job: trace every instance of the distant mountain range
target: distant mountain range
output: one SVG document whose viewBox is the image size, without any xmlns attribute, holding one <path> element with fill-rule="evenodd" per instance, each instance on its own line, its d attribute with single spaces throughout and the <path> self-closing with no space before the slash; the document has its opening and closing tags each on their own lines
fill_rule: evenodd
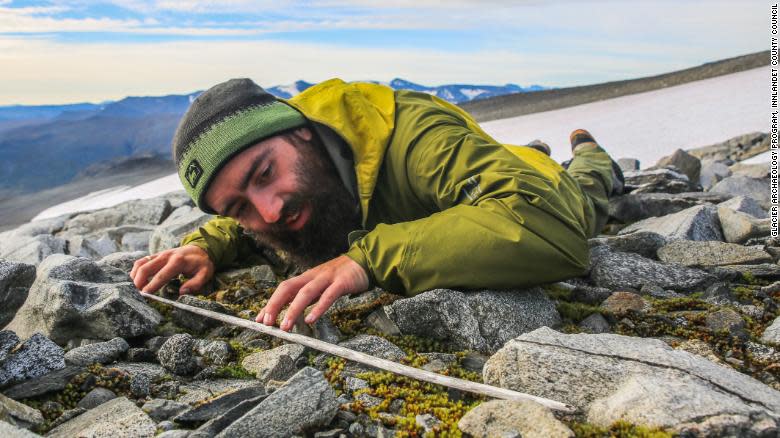
<svg viewBox="0 0 780 438">
<path fill-rule="evenodd" d="M 150 97 L 130 97 L 117 101 L 98 104 L 85 103 L 65 105 L 25 106 L 0 106 L 0 156 L 4 157 L 0 164 L 0 190 L 24 193 L 54 187 L 70 181 L 89 167 L 99 163 L 103 170 L 132 157 L 156 157 L 160 160 L 171 160 L 170 143 L 179 120 L 200 91 L 191 94 Z M 395 89 L 409 89 L 433 94 L 454 103 L 459 103 L 507 94 L 541 90 L 541 86 L 521 87 L 512 83 L 504 86 L 462 85 L 447 85 L 428 87 L 400 79 L 394 79 L 388 85 Z M 266 88 L 271 93 L 282 98 L 289 98 L 314 85 L 303 80 L 289 85 Z"/>
</svg>

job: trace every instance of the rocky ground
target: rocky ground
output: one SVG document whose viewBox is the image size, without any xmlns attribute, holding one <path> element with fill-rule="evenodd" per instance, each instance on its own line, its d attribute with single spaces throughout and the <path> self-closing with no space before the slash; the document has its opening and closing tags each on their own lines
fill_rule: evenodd
<svg viewBox="0 0 780 438">
<path fill-rule="evenodd" d="M 780 240 L 770 238 L 768 167 L 737 162 L 768 149 L 767 134 L 754 134 L 690 153 L 679 151 L 643 171 L 635 160 L 621 159 L 630 192 L 611 201 L 611 220 L 605 234 L 591 240 L 591 268 L 587 276 L 520 291 L 474 291 L 432 290 L 408 299 L 376 290 L 341 300 L 314 326 L 298 325 L 296 331 L 366 353 L 448 375 L 508 388 L 576 405 L 578 413 L 563 415 L 535 403 L 492 400 L 370 369 L 250 331 L 228 326 L 140 298 L 127 275 L 135 259 L 176 245 L 181 237 L 209 219 L 181 193 L 122 204 L 113 208 L 29 223 L 0 235 L 0 361 L 0 436 L 223 437 L 270 436 L 356 437 L 403 436 L 556 437 L 778 436 L 780 432 Z M 281 258 L 266 250 L 253 266 L 220 273 L 204 296 L 177 298 L 184 303 L 249 319 L 262 307 L 279 281 L 294 272 Z M 174 297 L 175 284 L 162 293 Z"/>
</svg>

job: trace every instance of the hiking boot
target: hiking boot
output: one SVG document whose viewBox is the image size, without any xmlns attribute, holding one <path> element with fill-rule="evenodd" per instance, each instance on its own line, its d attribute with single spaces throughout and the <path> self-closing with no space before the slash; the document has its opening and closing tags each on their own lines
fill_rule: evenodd
<svg viewBox="0 0 780 438">
<path fill-rule="evenodd" d="M 609 195 L 610 197 L 620 195 L 624 193 L 625 180 L 621 168 L 615 161 L 610 158 L 612 170 L 612 191 Z M 572 153 L 576 156 L 576 150 L 581 144 L 588 143 L 597 143 L 593 137 L 587 130 L 581 129 L 575 129 L 570 135 L 570 141 L 572 149 Z M 571 159 L 563 163 L 564 167 L 567 168 L 571 161 Z"/>
<path fill-rule="evenodd" d="M 527 144 L 527 146 L 537 150 L 549 156 L 551 155 L 551 149 L 548 144 L 538 139 L 536 139 Z"/>
</svg>

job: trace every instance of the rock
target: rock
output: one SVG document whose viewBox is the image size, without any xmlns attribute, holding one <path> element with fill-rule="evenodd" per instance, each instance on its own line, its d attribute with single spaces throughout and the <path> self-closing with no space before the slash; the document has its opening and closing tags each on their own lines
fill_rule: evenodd
<svg viewBox="0 0 780 438">
<path fill-rule="evenodd" d="M 187 403 L 191 405 L 196 405 L 228 392 L 250 387 L 256 387 L 261 382 L 251 379 L 213 379 L 202 381 L 192 381 L 179 387 L 183 394 L 175 399 L 183 403 Z"/>
<path fill-rule="evenodd" d="M 750 196 L 737 196 L 717 204 L 717 208 L 727 208 L 739 212 L 746 213 L 759 219 L 767 218 L 768 214 L 754 198 Z"/>
<path fill-rule="evenodd" d="M 630 292 L 626 292 L 618 291 L 609 296 L 601 305 L 606 311 L 614 314 L 620 316 L 627 314 L 630 312 L 638 312 L 643 313 L 651 307 L 649 303 L 643 299 L 640 295 Z"/>
<path fill-rule="evenodd" d="M 152 419 L 157 422 L 170 419 L 190 409 L 189 404 L 163 399 L 152 399 L 144 404 L 141 409 Z"/>
<path fill-rule="evenodd" d="M 344 378 L 344 389 L 350 394 L 358 390 L 368 388 L 369 386 L 368 382 L 362 379 L 348 376 Z"/>
<path fill-rule="evenodd" d="M 752 197 L 760 204 L 763 209 L 768 210 L 771 204 L 770 195 L 770 186 L 768 180 L 756 179 L 740 175 L 732 175 L 719 182 L 709 190 L 712 193 L 722 193 L 733 197 L 740 196 L 748 196 Z"/>
<path fill-rule="evenodd" d="M 710 241 L 673 241 L 658 250 L 658 256 L 661 261 L 667 263 L 675 263 L 687 266 L 718 266 L 738 264 L 758 264 L 772 261 L 771 256 L 759 246 L 745 246 L 729 243 Z"/>
<path fill-rule="evenodd" d="M 736 297 L 733 294 L 730 287 L 723 283 L 715 283 L 707 288 L 702 296 L 703 300 L 709 303 L 720 305 L 727 304 L 736 301 Z"/>
<path fill-rule="evenodd" d="M 152 333 L 161 320 L 159 313 L 146 304 L 131 282 L 115 282 L 117 276 L 126 278 L 126 274 L 111 268 L 100 268 L 92 260 L 64 255 L 52 255 L 38 267 L 38 275 L 30 290 L 30 295 L 7 328 L 15 331 L 21 337 L 28 337 L 37 331 L 50 337 L 53 341 L 63 345 L 73 338 L 110 339 L 117 337 L 129 338 Z"/>
<path fill-rule="evenodd" d="M 166 199 L 156 198 L 151 199 L 131 200 L 112 207 L 81 214 L 66 222 L 64 231 L 73 235 L 83 235 L 111 228 L 127 226 L 155 226 L 161 223 L 172 211 L 170 203 Z"/>
<path fill-rule="evenodd" d="M 761 337 L 761 341 L 765 343 L 780 345 L 780 316 L 774 319 L 772 324 L 767 327 L 764 331 Z"/>
<path fill-rule="evenodd" d="M 683 436 L 721 437 L 734 436 L 765 437 L 776 436 L 778 429 L 777 425 L 774 419 L 765 415 L 759 414 L 754 416 L 738 415 L 716 415 L 700 423 L 683 423 L 670 430 L 671 432 L 678 433 Z"/>
<path fill-rule="evenodd" d="M 248 268 L 236 269 L 223 272 L 216 275 L 217 279 L 226 285 L 241 281 L 249 283 L 257 287 L 266 287 L 275 284 L 277 281 L 276 275 L 270 265 L 256 265 Z"/>
<path fill-rule="evenodd" d="M 94 363 L 107 364 L 113 362 L 118 359 L 120 355 L 129 349 L 129 344 L 122 338 L 118 337 L 109 341 L 96 343 L 72 349 L 66 353 L 64 357 L 66 362 L 71 365 L 77 365 L 86 366 Z"/>
<path fill-rule="evenodd" d="M 160 363 L 164 368 L 177 375 L 188 375 L 193 373 L 196 369 L 196 363 L 192 353 L 193 345 L 193 340 L 190 334 L 178 334 L 171 337 L 165 342 L 157 353 L 157 357 Z"/>
<path fill-rule="evenodd" d="M 716 277 L 700 270 L 674 265 L 660 263 L 635 254 L 611 251 L 608 247 L 601 246 L 590 249 L 591 265 L 590 280 L 598 286 L 607 288 L 612 290 L 629 288 L 639 290 L 646 284 L 651 284 L 667 289 L 682 291 L 691 291 L 705 287 L 715 281 Z"/>
<path fill-rule="evenodd" d="M 260 436 L 289 436 L 295 434 L 299 434 L 308 429 L 325 426 L 334 418 L 338 409 L 335 393 L 321 372 L 311 367 L 306 367 L 296 374 L 284 385 L 243 416 L 237 420 L 220 433 L 218 437 L 223 438 L 242 437 L 251 435 Z"/>
<path fill-rule="evenodd" d="M 616 162 L 623 172 L 634 171 L 640 169 L 640 161 L 636 159 L 632 158 L 619 158 Z"/>
<path fill-rule="evenodd" d="M 244 369 L 254 374 L 258 380 L 264 383 L 270 380 L 286 380 L 296 372 L 294 362 L 285 350 L 279 350 L 275 348 L 271 350 L 256 352 L 245 357 L 241 364 Z"/>
<path fill-rule="evenodd" d="M 369 314 L 365 321 L 366 325 L 385 335 L 394 336 L 402 334 L 397 326 L 387 315 L 384 308 L 379 308 Z"/>
<path fill-rule="evenodd" d="M 66 242 L 64 239 L 44 234 L 33 236 L 10 236 L 4 241 L 0 247 L 0 259 L 36 265 L 52 254 L 61 254 L 65 253 L 66 247 Z"/>
<path fill-rule="evenodd" d="M 372 335 L 361 334 L 339 344 L 340 346 L 381 358 L 393 361 L 399 361 L 406 356 L 403 350 L 384 338 Z"/>
<path fill-rule="evenodd" d="M 156 424 L 132 402 L 124 397 L 119 397 L 103 404 L 53 429 L 48 433 L 46 437 L 59 438 L 69 438 L 77 436 L 87 436 L 96 437 L 101 436 L 117 438 L 137 438 L 154 437 L 156 433 Z"/>
<path fill-rule="evenodd" d="M 173 420 L 178 423 L 185 425 L 192 425 L 214 419 L 223 415 L 240 403 L 252 399 L 257 399 L 257 404 L 268 395 L 262 386 L 253 386 L 228 392 L 189 409 L 177 415 Z"/>
<path fill-rule="evenodd" d="M 34 433 L 22 428 L 20 428 L 4 421 L 0 421 L 0 436 L 7 438 L 40 438 L 40 435 Z"/>
<path fill-rule="evenodd" d="M 108 255 L 99 260 L 96 264 L 100 267 L 110 266 L 120 270 L 129 274 L 135 262 L 148 254 L 144 251 L 135 251 L 133 252 L 117 252 Z"/>
<path fill-rule="evenodd" d="M 182 327 L 201 333 L 209 329 L 223 325 L 219 321 L 208 318 L 202 316 L 182 309 L 174 308 L 171 314 L 173 322 Z M 200 299 L 190 295 L 181 295 L 177 300 L 179 303 L 219 313 L 232 315 L 232 312 L 222 305 L 214 301 Z"/>
<path fill-rule="evenodd" d="M 602 246 L 607 246 L 615 251 L 635 253 L 651 259 L 657 259 L 657 250 L 664 246 L 668 242 L 665 238 L 656 233 L 647 231 L 639 231 L 625 235 L 595 238 L 589 239 L 589 247 Z"/>
<path fill-rule="evenodd" d="M 79 374 L 83 369 L 82 367 L 66 366 L 66 367 L 32 379 L 22 382 L 2 391 L 5 395 L 16 400 L 20 400 L 35 397 L 49 393 L 63 390 L 72 378 Z"/>
<path fill-rule="evenodd" d="M 581 285 L 577 285 L 573 290 L 571 294 L 571 300 L 587 304 L 598 305 L 610 296 L 613 292 L 612 290 L 601 287 L 593 287 Z"/>
<path fill-rule="evenodd" d="M 343 335 L 339 329 L 331 320 L 329 314 L 324 314 L 312 325 L 313 335 L 315 338 L 329 343 L 336 344 L 340 341 Z"/>
<path fill-rule="evenodd" d="M 158 364 L 146 363 L 116 362 L 110 367 L 117 369 L 130 375 L 133 377 L 143 375 L 152 381 L 157 380 L 162 380 L 171 378 L 171 374 L 168 373 L 165 368 Z"/>
<path fill-rule="evenodd" d="M 13 318 L 18 310 L 27 298 L 29 290 L 35 279 L 35 275 L 36 271 L 35 266 L 23 263 L 13 262 L 0 259 L 0 328 L 5 327 Z"/>
<path fill-rule="evenodd" d="M 688 153 L 702 160 L 712 160 L 723 161 L 727 160 L 740 161 L 769 150 L 769 133 L 755 132 L 734 137 L 724 142 L 687 150 Z"/>
<path fill-rule="evenodd" d="M 14 424 L 25 429 L 32 429 L 41 426 L 45 421 L 43 416 L 40 411 L 0 394 L 0 423 L 6 422 Z"/>
<path fill-rule="evenodd" d="M 671 169 L 665 168 L 660 169 L 642 170 L 624 172 L 625 185 L 635 187 L 632 193 L 648 193 L 652 192 L 675 193 L 679 193 L 693 191 L 697 191 L 698 187 L 698 177 L 696 183 L 692 183 L 686 175 Z"/>
<path fill-rule="evenodd" d="M 261 401 L 265 399 L 265 395 L 254 398 L 245 400 L 232 407 L 225 413 L 204 423 L 195 432 L 194 430 L 187 438 L 211 438 L 215 436 L 231 424 L 258 405 Z"/>
<path fill-rule="evenodd" d="M 398 300 L 384 308 L 387 315 L 396 325 L 403 334 L 412 334 L 449 342 L 459 349 L 471 349 L 484 352 L 493 351 L 499 348 L 507 341 L 520 334 L 542 326 L 558 326 L 561 320 L 554 304 L 539 287 L 524 290 L 464 292 L 445 289 L 436 289 L 408 298 Z"/>
<path fill-rule="evenodd" d="M 705 241 L 710 240 L 723 241 L 716 207 L 709 205 L 701 205 L 692 207 L 670 215 L 645 219 L 635 223 L 621 230 L 618 234 L 623 235 L 640 231 L 648 231 L 656 233 L 669 240 L 686 240 Z"/>
<path fill-rule="evenodd" d="M 476 438 L 503 437 L 515 436 L 526 438 L 540 438 L 573 437 L 574 433 L 565 425 L 556 419 L 549 409 L 532 401 L 522 401 L 492 400 L 482 403 L 465 414 L 458 423 L 459 430 Z"/>
<path fill-rule="evenodd" d="M 732 172 L 727 165 L 722 162 L 710 160 L 701 161 L 701 166 L 699 182 L 703 189 L 704 190 L 708 190 L 718 182 L 726 177 L 731 176 Z"/>
<path fill-rule="evenodd" d="M 671 427 L 679 423 L 694 421 L 699 423 L 714 415 L 731 414 L 771 413 L 780 410 L 780 393 L 753 379 L 732 369 L 715 364 L 699 356 L 673 349 L 660 340 L 637 338 L 612 334 L 562 334 L 547 328 L 541 328 L 509 342 L 487 362 L 483 374 L 484 383 L 513 389 L 575 405 L 583 409 L 589 421 L 605 427 L 619 419 L 634 423 L 660 427 Z"/>
<path fill-rule="evenodd" d="M 143 374 L 132 375 L 130 382 L 130 391 L 133 396 L 139 398 L 144 398 L 148 397 L 151 393 L 151 379 Z"/>
<path fill-rule="evenodd" d="M 761 179 L 770 177 L 770 162 L 765 162 L 763 163 L 748 164 L 744 163 L 735 163 L 729 167 L 730 171 L 735 174 L 757 179 Z"/>
<path fill-rule="evenodd" d="M 703 341 L 698 339 L 690 339 L 682 342 L 674 348 L 677 349 L 682 350 L 705 358 L 715 363 L 726 366 L 723 361 L 719 358 L 710 345 Z"/>
<path fill-rule="evenodd" d="M 120 249 L 126 252 L 148 252 L 150 238 L 152 234 L 152 230 L 141 230 L 137 231 L 129 231 L 123 234 L 119 243 Z"/>
<path fill-rule="evenodd" d="M 727 195 L 705 192 L 687 192 L 674 194 L 666 193 L 636 193 L 632 192 L 623 195 L 609 198 L 609 215 L 619 222 L 630 223 L 644 219 L 669 215 L 695 206 L 719 203 L 729 199 Z"/>
<path fill-rule="evenodd" d="M 156 363 L 157 361 L 156 353 L 153 350 L 145 348 L 129 348 L 126 355 L 128 362 L 147 362 Z"/>
<path fill-rule="evenodd" d="M 662 299 L 677 298 L 685 296 L 673 291 L 668 291 L 659 286 L 651 284 L 644 284 L 640 290 L 641 295 L 648 295 L 654 298 Z"/>
<path fill-rule="evenodd" d="M 611 330 L 610 326 L 606 319 L 599 313 L 593 313 L 580 322 L 579 326 L 581 330 L 587 333 L 609 333 Z"/>
<path fill-rule="evenodd" d="M 155 228 L 149 241 L 149 253 L 152 254 L 168 249 L 176 247 L 180 244 L 182 238 L 210 220 L 212 216 L 202 212 L 199 209 L 184 205 L 178 208 L 171 213 L 160 225 Z"/>
<path fill-rule="evenodd" d="M 764 264 L 752 265 L 727 265 L 711 268 L 708 270 L 716 275 L 721 276 L 725 281 L 729 277 L 733 277 L 737 279 L 744 278 L 745 274 L 748 274 L 757 279 L 774 280 L 780 279 L 780 265 L 769 263 L 762 263 Z"/>
<path fill-rule="evenodd" d="M 748 335 L 745 331 L 746 322 L 739 313 L 730 308 L 725 308 L 708 314 L 705 323 L 708 328 L 714 332 L 726 331 L 730 336 L 745 337 Z"/>
<path fill-rule="evenodd" d="M 738 212 L 728 208 L 722 207 L 718 207 L 718 213 L 725 241 L 733 243 L 743 243 L 752 237 L 769 236 L 771 229 L 770 218 L 758 219 L 746 213 Z"/>
<path fill-rule="evenodd" d="M 424 414 L 422 415 L 418 414 L 415 418 L 415 423 L 417 427 L 423 428 L 424 433 L 435 433 L 437 427 L 441 425 L 441 422 L 437 418 L 430 414 Z"/>
<path fill-rule="evenodd" d="M 226 366 L 232 359 L 235 352 L 231 346 L 226 341 L 206 341 L 202 348 L 199 344 L 196 348 L 197 353 L 201 356 L 210 364 L 217 366 Z"/>
<path fill-rule="evenodd" d="M 77 407 L 89 410 L 94 408 L 108 401 L 116 398 L 117 396 L 114 392 L 108 389 L 100 387 L 96 387 L 88 393 L 78 402 Z"/>
<path fill-rule="evenodd" d="M 681 149 L 677 149 L 672 155 L 661 158 L 655 165 L 656 168 L 662 168 L 671 165 L 687 176 L 690 181 L 695 182 L 699 181 L 700 177 L 701 163 L 699 159 Z"/>
<path fill-rule="evenodd" d="M 64 354 L 63 349 L 41 334 L 37 333 L 30 338 L 6 353 L 0 362 L 0 387 L 41 376 L 65 367 Z M 6 335 L 6 339 L 10 338 L 12 342 L 13 337 Z M 7 341 L 6 345 L 11 344 Z"/>
<path fill-rule="evenodd" d="M 424 357 L 429 361 L 421 367 L 426 370 L 439 373 L 445 370 L 452 365 L 457 364 L 457 358 L 454 354 L 442 353 L 421 353 L 420 356 Z"/>
</svg>

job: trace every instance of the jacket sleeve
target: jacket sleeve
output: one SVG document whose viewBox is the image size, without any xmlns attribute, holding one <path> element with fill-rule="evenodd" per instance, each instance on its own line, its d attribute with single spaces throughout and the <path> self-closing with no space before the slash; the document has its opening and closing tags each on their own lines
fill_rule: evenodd
<svg viewBox="0 0 780 438">
<path fill-rule="evenodd" d="M 351 246 L 346 254 L 367 269 L 373 283 L 393 292 L 412 295 L 438 287 L 469 289 L 492 288 L 517 288 L 546 283 L 582 274 L 588 266 L 587 238 L 575 203 L 563 200 L 555 178 L 525 163 L 506 147 L 456 121 L 429 129 L 418 137 L 406 160 L 409 183 L 415 195 L 433 213 L 416 220 L 391 224 L 380 224 Z M 582 195 L 569 193 L 569 197 Z"/>
<path fill-rule="evenodd" d="M 216 216 L 197 230 L 182 239 L 181 246 L 188 245 L 195 245 L 205 250 L 217 270 L 223 269 L 237 262 L 255 255 L 254 246 L 252 240 L 249 236 L 244 235 L 242 227 L 232 217 Z"/>
</svg>

